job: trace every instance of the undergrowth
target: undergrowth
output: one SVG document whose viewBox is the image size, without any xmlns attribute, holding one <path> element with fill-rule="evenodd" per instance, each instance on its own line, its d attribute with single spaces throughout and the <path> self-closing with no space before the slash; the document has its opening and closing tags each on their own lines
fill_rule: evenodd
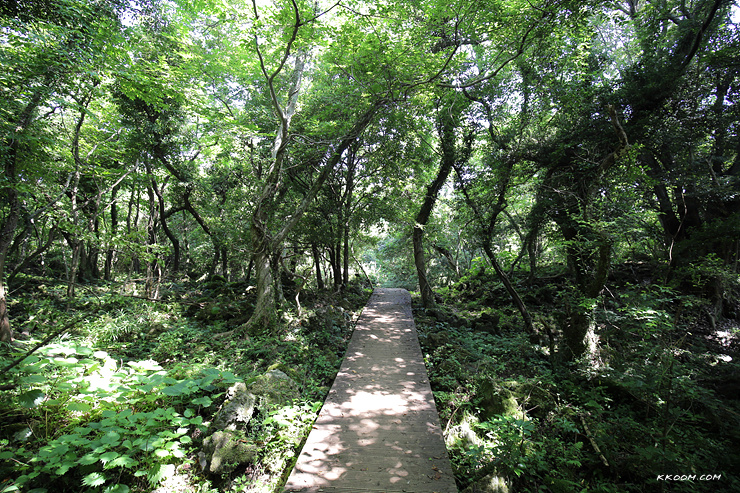
<svg viewBox="0 0 740 493">
<path fill-rule="evenodd" d="M 324 293 L 316 297 L 301 318 L 287 313 L 280 328 L 268 336 L 250 337 L 240 333 L 233 319 L 243 314 L 213 306 L 248 306 L 234 296 L 178 286 L 179 300 L 154 302 L 118 295 L 109 285 L 88 286 L 69 308 L 63 298 L 62 289 L 36 282 L 12 309 L 18 333 L 26 331 L 26 339 L 0 348 L 0 371 L 61 327 L 70 327 L 0 375 L 3 398 L 0 409 L 0 493 L 19 491 L 36 493 L 93 492 L 116 493 L 157 491 L 164 492 L 280 491 L 284 475 L 317 414 L 340 364 L 351 327 L 314 314 L 323 306 L 343 305 L 347 314 L 364 306 L 369 292 L 349 289 L 340 299 Z M 212 475 L 205 470 L 199 453 L 206 428 L 225 398 L 227 388 L 238 382 L 250 382 L 262 373 L 278 367 L 295 381 L 300 399 L 259 413 L 245 439 L 261 448 L 253 461 L 227 473 Z"/>
<path fill-rule="evenodd" d="M 594 310 L 600 350 L 596 355 L 573 362 L 561 361 L 543 334 L 537 342 L 526 334 L 505 293 L 494 277 L 474 273 L 443 293 L 447 303 L 433 313 L 417 308 L 415 313 L 421 342 L 460 491 L 575 492 L 661 492 L 740 491 L 740 478 L 736 466 L 740 461 L 740 405 L 735 387 L 740 370 L 738 363 L 738 329 L 727 320 L 724 342 L 718 341 L 706 322 L 706 300 L 672 287 L 627 282 L 612 290 L 619 296 L 604 295 Z M 528 303 L 544 335 L 544 322 L 551 325 L 557 347 L 561 287 L 556 281 L 529 289 Z"/>
</svg>

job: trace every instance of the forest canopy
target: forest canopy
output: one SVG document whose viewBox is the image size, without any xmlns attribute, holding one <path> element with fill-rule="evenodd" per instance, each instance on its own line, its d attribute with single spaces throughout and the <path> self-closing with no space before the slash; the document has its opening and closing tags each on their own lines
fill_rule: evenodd
<svg viewBox="0 0 740 493">
<path fill-rule="evenodd" d="M 740 7 L 733 0 L 381 0 L 10 0 L 0 5 L 0 336 L 9 363 L 27 338 L 48 343 L 70 330 L 76 315 L 93 324 L 136 299 L 148 307 L 171 302 L 185 313 L 226 312 L 211 329 L 226 341 L 280 340 L 291 321 L 306 315 L 301 303 L 320 292 L 342 295 L 373 286 L 405 287 L 418 293 L 418 312 L 441 331 L 510 332 L 547 360 L 547 370 L 609 381 L 584 400 L 635 399 L 650 419 L 676 422 L 700 412 L 710 413 L 712 440 L 738 442 L 719 421 L 737 422 L 737 405 L 709 399 L 695 412 L 700 393 L 732 394 L 740 384 L 737 356 L 740 234 Z M 566 465 L 575 472 L 522 484 L 531 491 L 574 491 L 598 484 L 598 474 L 625 479 L 631 466 L 613 443 L 610 461 L 600 450 L 591 466 Z M 665 428 L 654 432 L 656 446 L 641 448 L 645 460 L 668 464 L 690 447 Z M 0 375 L 9 381 L 0 391 L 36 409 L 28 361 Z M 493 472 L 484 457 L 466 453 L 459 464 L 463 487 Z M 434 390 L 451 423 L 463 405 L 453 397 L 467 377 L 459 376 Z M 636 390 L 629 365 L 641 359 L 658 365 L 650 389 Z M 703 366 L 679 360 L 695 340 L 719 341 Z M 230 304 L 187 298 L 226 285 Z M 516 467 L 498 464 L 498 474 L 519 478 Z M 447 335 L 434 346 L 432 330 L 425 352 L 451 343 Z M 606 412 L 603 408 L 572 416 L 574 422 Z M 693 374 L 705 380 L 699 388 L 686 383 Z"/>
</svg>

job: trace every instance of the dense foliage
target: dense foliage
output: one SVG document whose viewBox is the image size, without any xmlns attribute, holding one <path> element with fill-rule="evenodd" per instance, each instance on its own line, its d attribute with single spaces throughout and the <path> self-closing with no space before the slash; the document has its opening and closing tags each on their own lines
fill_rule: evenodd
<svg viewBox="0 0 740 493">
<path fill-rule="evenodd" d="M 335 370 L 349 328 L 322 305 L 362 306 L 361 283 L 418 289 L 426 352 L 460 486 L 474 489 L 491 477 L 521 491 L 651 491 L 738 488 L 731 464 L 737 464 L 740 214 L 739 7 L 731 0 L 505 0 L 339 0 L 13 0 L 0 4 L 0 338 L 2 491 L 148 491 L 177 476 L 202 489 L 275 490 Z M 241 468 L 215 475 L 203 469 L 196 448 L 226 392 L 268 372 L 273 362 L 300 387 L 300 399 L 259 415 L 246 429 L 245 443 L 266 445 Z M 656 483 L 653 475 L 722 473 L 720 482 Z M 496 411 L 491 395 L 506 396 Z"/>
</svg>

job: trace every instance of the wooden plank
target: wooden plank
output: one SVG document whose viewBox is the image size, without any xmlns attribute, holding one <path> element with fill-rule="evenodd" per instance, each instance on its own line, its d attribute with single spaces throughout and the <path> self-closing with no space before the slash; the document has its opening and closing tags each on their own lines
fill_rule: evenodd
<svg viewBox="0 0 740 493">
<path fill-rule="evenodd" d="M 409 293 L 402 289 L 376 289 L 358 321 L 341 367 L 312 431 L 285 486 L 285 493 L 333 493 L 388 492 L 458 493 L 446 449 L 411 310 Z"/>
</svg>

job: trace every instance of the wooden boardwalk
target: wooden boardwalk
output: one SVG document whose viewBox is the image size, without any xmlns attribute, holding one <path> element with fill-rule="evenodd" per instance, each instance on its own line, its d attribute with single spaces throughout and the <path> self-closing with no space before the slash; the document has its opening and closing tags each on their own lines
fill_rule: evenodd
<svg viewBox="0 0 740 493">
<path fill-rule="evenodd" d="M 411 309 L 409 292 L 402 289 L 376 289 L 358 321 L 342 365 L 311 433 L 286 484 L 284 492 L 384 492 L 457 493 L 419 343 Z"/>
</svg>

